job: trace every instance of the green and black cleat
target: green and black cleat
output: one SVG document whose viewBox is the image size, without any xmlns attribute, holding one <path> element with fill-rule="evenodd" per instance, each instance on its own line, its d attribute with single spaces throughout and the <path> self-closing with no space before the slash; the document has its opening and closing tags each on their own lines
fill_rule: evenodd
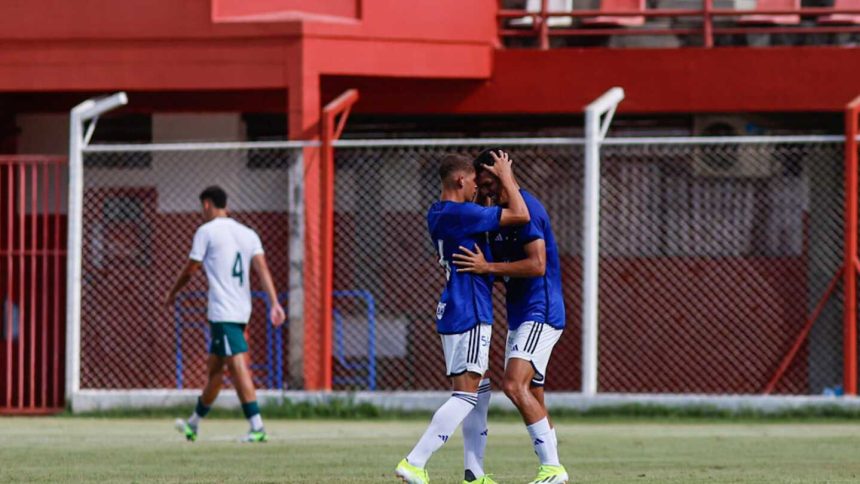
<svg viewBox="0 0 860 484">
<path fill-rule="evenodd" d="M 196 428 L 189 425 L 186 421 L 178 418 L 175 422 L 175 427 L 177 431 L 184 435 L 187 441 L 192 442 L 196 441 L 198 436 Z"/>
</svg>

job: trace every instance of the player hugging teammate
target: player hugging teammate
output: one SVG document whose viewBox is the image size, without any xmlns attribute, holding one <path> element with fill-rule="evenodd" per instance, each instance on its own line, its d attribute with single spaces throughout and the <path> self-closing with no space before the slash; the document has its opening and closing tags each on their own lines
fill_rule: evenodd
<svg viewBox="0 0 860 484">
<path fill-rule="evenodd" d="M 535 198 L 519 187 L 513 175 L 511 160 L 506 152 L 487 150 L 474 161 L 459 155 L 448 155 L 442 159 L 439 173 L 443 185 L 440 200 L 431 206 L 428 213 L 428 227 L 446 277 L 446 285 L 436 310 L 436 327 L 441 337 L 447 372 L 454 390 L 451 396 L 435 413 L 428 428 L 408 456 L 399 463 L 395 472 L 405 483 L 418 484 L 430 482 L 424 467 L 431 455 L 444 444 L 459 425 L 463 423 L 465 483 L 494 483 L 483 471 L 484 450 L 486 445 L 490 382 L 482 377 L 487 372 L 493 315 L 491 293 L 494 276 L 503 276 L 507 287 L 508 333 L 505 361 L 504 391 L 522 414 L 541 464 L 535 483 L 565 483 L 569 477 L 558 459 L 557 441 L 544 404 L 543 386 L 548 358 L 564 327 L 564 310 L 561 292 L 558 254 L 546 211 Z"/>
</svg>

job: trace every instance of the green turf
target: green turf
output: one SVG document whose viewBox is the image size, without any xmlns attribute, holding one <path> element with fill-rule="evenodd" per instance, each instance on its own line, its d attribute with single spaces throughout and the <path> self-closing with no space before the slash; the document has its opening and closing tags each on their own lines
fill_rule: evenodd
<svg viewBox="0 0 860 484">
<path fill-rule="evenodd" d="M 392 470 L 422 432 L 426 422 L 416 420 L 392 421 L 271 420 L 266 423 L 272 440 L 266 444 L 240 444 L 234 441 L 247 429 L 244 420 L 215 419 L 205 422 L 199 442 L 185 443 L 167 419 L 0 418 L 0 482 L 278 482 L 395 483 Z M 557 424 L 562 458 L 576 482 L 603 483 L 761 483 L 860 482 L 860 423 L 656 423 L 652 422 L 580 423 L 567 421 Z M 499 482 L 525 482 L 532 478 L 538 464 L 523 426 L 507 420 L 491 423 L 486 465 Z M 459 483 L 462 477 L 462 442 L 457 434 L 433 458 L 428 467 L 433 483 Z"/>
</svg>

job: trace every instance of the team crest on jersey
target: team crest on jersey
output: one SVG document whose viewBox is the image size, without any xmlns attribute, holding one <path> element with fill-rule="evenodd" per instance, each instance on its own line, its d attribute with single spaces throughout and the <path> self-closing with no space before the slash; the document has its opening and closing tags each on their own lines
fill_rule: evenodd
<svg viewBox="0 0 860 484">
<path fill-rule="evenodd" d="M 441 320 L 444 314 L 445 309 L 446 307 L 446 303 L 441 303 L 441 302 L 437 304 L 436 315 L 437 320 Z"/>
</svg>

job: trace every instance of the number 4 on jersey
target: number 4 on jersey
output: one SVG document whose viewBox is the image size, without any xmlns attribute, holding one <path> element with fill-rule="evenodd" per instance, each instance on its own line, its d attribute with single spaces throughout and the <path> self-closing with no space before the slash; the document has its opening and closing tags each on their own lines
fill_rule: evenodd
<svg viewBox="0 0 860 484">
<path fill-rule="evenodd" d="M 244 281 L 243 266 L 240 252 L 239 254 L 237 252 L 235 260 L 233 264 L 232 273 L 232 277 L 239 279 L 239 285 L 242 286 Z"/>
</svg>

